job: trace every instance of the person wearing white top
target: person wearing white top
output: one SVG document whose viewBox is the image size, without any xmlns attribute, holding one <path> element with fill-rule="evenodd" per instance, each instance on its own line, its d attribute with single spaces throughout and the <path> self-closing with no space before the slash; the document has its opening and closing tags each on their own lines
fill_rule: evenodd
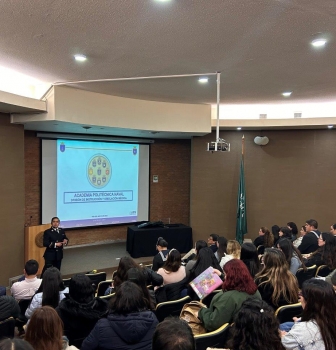
<svg viewBox="0 0 336 350">
<path fill-rule="evenodd" d="M 27 261 L 25 265 L 24 272 L 25 279 L 14 283 L 11 288 L 11 293 L 14 298 L 18 301 L 26 299 L 31 299 L 41 285 L 42 280 L 38 279 L 36 275 L 38 271 L 39 265 L 37 261 L 32 259 Z"/>
<path fill-rule="evenodd" d="M 232 259 L 240 259 L 241 246 L 240 245 L 238 241 L 234 240 L 229 240 L 227 243 L 227 254 L 225 254 L 224 258 L 223 256 L 220 262 L 220 266 L 223 270 L 223 267 L 226 263 Z"/>
</svg>

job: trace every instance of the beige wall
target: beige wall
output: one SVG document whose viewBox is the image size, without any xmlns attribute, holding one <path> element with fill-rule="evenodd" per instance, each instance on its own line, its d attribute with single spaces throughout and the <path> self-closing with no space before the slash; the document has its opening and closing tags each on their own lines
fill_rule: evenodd
<svg viewBox="0 0 336 350">
<path fill-rule="evenodd" d="M 8 286 L 8 278 L 22 273 L 24 260 L 24 149 L 23 144 L 24 136 L 23 126 L 10 124 L 10 115 L 0 114 L 0 158 L 1 162 L 0 171 L 0 194 L 1 202 L 0 219 L 1 225 L 0 264 L 1 268 L 0 277 L 0 284 Z"/>
<path fill-rule="evenodd" d="M 246 237 L 253 238 L 257 236 L 260 226 L 284 225 L 289 221 L 295 221 L 298 226 L 304 224 L 306 219 L 313 218 L 319 222 L 321 230 L 329 230 L 331 224 L 336 222 L 335 205 L 336 183 L 335 179 L 336 165 L 336 135 L 335 130 L 287 130 L 285 131 L 266 131 L 262 132 L 250 131 L 244 132 L 245 138 L 245 175 L 247 199 L 247 216 L 249 233 Z M 215 139 L 215 133 L 192 139 L 191 186 L 191 207 L 190 218 L 195 240 L 207 238 L 210 233 L 214 232 L 231 239 L 235 238 L 237 194 L 241 153 L 241 140 L 242 132 L 234 131 L 220 132 L 220 136 L 231 143 L 231 153 L 210 153 L 205 151 L 206 143 Z M 270 140 L 269 145 L 262 147 L 254 144 L 252 139 L 260 134 L 268 136 Z"/>
</svg>

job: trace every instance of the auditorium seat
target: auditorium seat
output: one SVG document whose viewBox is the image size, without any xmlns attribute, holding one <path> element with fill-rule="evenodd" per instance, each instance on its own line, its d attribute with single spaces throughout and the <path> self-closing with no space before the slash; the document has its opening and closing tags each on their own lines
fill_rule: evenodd
<svg viewBox="0 0 336 350">
<path fill-rule="evenodd" d="M 191 298 L 188 296 L 185 297 L 177 300 L 164 302 L 157 304 L 156 308 L 155 313 L 159 322 L 162 322 L 166 317 L 171 316 L 175 316 L 179 317 L 183 307 L 185 304 L 191 301 Z"/>
<path fill-rule="evenodd" d="M 223 349 L 225 345 L 228 335 L 230 327 L 228 323 L 226 323 L 218 329 L 212 332 L 194 336 L 196 345 L 196 350 L 205 350 L 209 347 L 210 348 L 219 348 Z"/>
<path fill-rule="evenodd" d="M 96 296 L 104 296 L 105 292 L 108 287 L 110 287 L 110 286 L 112 282 L 112 280 L 104 280 L 106 281 L 102 281 L 98 283 L 97 289 Z"/>
<path fill-rule="evenodd" d="M 293 317 L 298 317 L 302 312 L 303 311 L 301 303 L 295 303 L 297 304 L 293 304 L 285 305 L 280 307 L 275 311 L 275 315 L 279 321 L 279 323 L 291 322 L 293 321 Z"/>
<path fill-rule="evenodd" d="M 12 317 L 10 317 L 0 322 L 0 339 L 4 337 L 5 338 L 12 338 L 14 337 L 15 323 L 15 319 Z"/>
<path fill-rule="evenodd" d="M 318 267 L 316 273 L 316 278 L 317 276 L 322 277 L 326 277 L 331 273 L 332 273 L 333 270 L 331 269 L 326 265 L 322 265 Z"/>
<path fill-rule="evenodd" d="M 312 266 L 307 268 L 307 269 L 305 272 L 303 268 L 299 268 L 297 271 L 296 275 L 300 289 L 302 289 L 303 282 L 312 278 L 315 277 L 316 272 L 317 268 L 316 265 L 314 265 Z"/>
</svg>

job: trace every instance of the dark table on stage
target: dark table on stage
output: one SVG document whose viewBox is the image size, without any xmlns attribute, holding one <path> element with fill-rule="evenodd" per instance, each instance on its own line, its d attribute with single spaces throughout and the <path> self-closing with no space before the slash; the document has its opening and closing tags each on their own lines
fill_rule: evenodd
<svg viewBox="0 0 336 350">
<path fill-rule="evenodd" d="M 132 258 L 137 258 L 142 257 L 153 256 L 157 254 L 156 247 L 157 239 L 162 236 L 168 243 L 168 249 L 175 248 L 181 253 L 187 253 L 191 249 L 193 244 L 192 239 L 192 228 L 182 224 L 177 224 L 165 227 L 143 228 L 139 228 L 136 226 L 129 226 L 127 232 L 127 241 L 126 248 Z"/>
</svg>

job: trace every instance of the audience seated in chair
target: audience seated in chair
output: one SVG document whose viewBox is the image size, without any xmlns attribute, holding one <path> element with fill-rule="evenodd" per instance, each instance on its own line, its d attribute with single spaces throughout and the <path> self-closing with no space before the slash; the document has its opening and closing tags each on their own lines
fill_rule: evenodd
<svg viewBox="0 0 336 350">
<path fill-rule="evenodd" d="M 42 280 L 37 278 L 36 274 L 37 274 L 39 266 L 38 262 L 35 260 L 28 260 L 26 263 L 23 271 L 25 276 L 24 280 L 14 283 L 11 288 L 11 293 L 14 298 L 18 301 L 27 299 L 30 300 L 41 285 Z"/>
<path fill-rule="evenodd" d="M 303 237 L 306 233 L 306 229 L 305 226 L 301 226 L 299 237 L 295 238 L 297 239 L 293 241 L 293 243 L 294 247 L 298 248 L 302 242 Z"/>
<path fill-rule="evenodd" d="M 301 321 L 295 323 L 289 332 L 281 332 L 283 345 L 287 349 L 299 349 L 312 350 L 319 349 L 334 350 L 336 342 L 336 320 L 335 316 L 336 310 L 336 302 L 335 293 L 331 285 L 324 281 L 319 279 L 311 279 L 304 282 L 300 299 L 303 309 Z"/>
<path fill-rule="evenodd" d="M 284 350 L 280 337 L 278 328 L 279 324 L 278 320 L 275 318 L 273 309 L 268 304 L 261 300 L 255 299 L 247 299 L 242 305 L 235 318 L 231 333 L 232 335 L 227 345 L 232 350 L 250 349 L 267 350 Z"/>
<path fill-rule="evenodd" d="M 148 301 L 145 299 L 141 288 L 131 281 L 125 281 L 116 290 L 116 296 L 109 305 L 109 313 L 107 317 L 99 320 L 87 338 L 83 341 L 81 350 L 104 349 L 132 350 L 139 349 L 150 349 L 153 335 L 158 322 L 154 313 L 150 311 Z"/>
<path fill-rule="evenodd" d="M 228 240 L 224 237 L 218 237 L 217 244 L 218 249 L 217 250 L 215 253 L 215 256 L 217 259 L 219 263 L 223 257 L 227 254 L 227 246 Z"/>
<path fill-rule="evenodd" d="M 161 269 L 160 267 L 157 273 L 162 276 L 163 280 L 163 285 L 165 285 L 182 281 L 186 276 L 185 267 L 181 265 L 181 255 L 179 251 L 173 248 L 169 251 L 166 262 L 165 263 Z"/>
<path fill-rule="evenodd" d="M 210 266 L 211 266 L 217 271 L 219 276 L 220 275 L 222 279 L 223 277 L 222 273 L 223 271 L 211 249 L 207 247 L 203 248 L 198 252 L 197 259 L 195 264 L 190 271 L 189 277 L 185 279 L 187 284 L 193 280 L 203 272 Z M 188 284 L 188 294 L 191 298 L 193 300 L 198 300 L 198 298 L 196 294 L 190 286 Z"/>
<path fill-rule="evenodd" d="M 254 278 L 256 274 L 260 271 L 261 267 L 258 255 L 257 249 L 254 244 L 250 243 L 243 243 L 241 247 L 240 259 L 242 260 L 247 267 L 252 277 Z"/>
<path fill-rule="evenodd" d="M 69 340 L 69 344 L 80 348 L 83 340 L 88 336 L 98 320 L 106 314 L 107 314 L 107 303 L 102 299 L 94 297 L 94 290 L 90 278 L 83 274 L 76 274 L 71 278 L 69 286 L 69 294 L 61 301 L 56 309 L 57 312 L 64 324 L 64 334 Z"/>
<path fill-rule="evenodd" d="M 122 283 L 128 279 L 127 273 L 130 268 L 141 268 L 146 278 L 146 285 L 160 286 L 163 282 L 163 278 L 154 271 L 146 267 L 140 267 L 131 257 L 125 256 L 120 259 L 118 267 L 114 274 L 113 279 L 113 285 L 105 291 L 105 295 L 107 295 L 115 292 L 116 288 L 122 284 Z"/>
<path fill-rule="evenodd" d="M 158 269 L 162 267 L 167 259 L 167 256 L 169 252 L 168 247 L 168 243 L 163 237 L 159 237 L 156 244 L 156 248 L 158 252 L 159 253 L 154 256 L 153 261 L 152 270 L 154 271 L 158 271 Z"/>
<path fill-rule="evenodd" d="M 288 265 L 284 253 L 280 250 L 273 248 L 266 248 L 263 258 L 264 262 L 264 267 L 256 276 L 255 280 L 262 298 L 265 301 L 275 310 L 280 306 L 293 303 L 297 303 L 298 299 L 299 286 L 296 278 L 289 270 Z"/>
<path fill-rule="evenodd" d="M 227 243 L 227 254 L 224 255 L 226 256 L 223 256 L 220 262 L 220 266 L 223 270 L 224 265 L 229 261 L 232 259 L 240 259 L 241 247 L 238 241 L 234 240 L 229 240 Z"/>
<path fill-rule="evenodd" d="M 63 326 L 62 322 L 57 313 L 52 307 L 44 306 L 40 308 L 35 310 L 28 324 L 25 335 L 25 340 L 30 343 L 34 350 L 75 350 L 78 349 L 74 346 L 69 346 L 67 340 L 63 339 Z"/>
<path fill-rule="evenodd" d="M 277 244 L 277 248 L 281 250 L 284 254 L 287 262 L 288 263 L 290 272 L 294 275 L 295 275 L 298 269 L 302 267 L 305 269 L 305 264 L 304 264 L 302 256 L 299 250 L 293 246 L 293 242 L 288 239 L 284 238 L 280 239 Z"/>
<path fill-rule="evenodd" d="M 176 317 L 168 317 L 162 322 L 157 326 L 153 336 L 152 346 L 152 350 L 195 350 L 195 341 L 192 332 L 190 328 L 186 322 Z"/>
<path fill-rule="evenodd" d="M 257 299 L 261 299 L 258 289 L 244 263 L 237 259 L 233 259 L 226 263 L 224 267 L 225 279 L 222 286 L 222 292 L 219 292 L 212 300 L 209 308 L 203 308 L 198 312 L 198 317 L 203 323 L 207 331 L 214 331 L 226 323 L 231 323 L 238 312 L 242 304 L 245 300 L 250 298 Z"/>
<path fill-rule="evenodd" d="M 315 252 L 318 248 L 318 237 L 319 237 L 321 233 L 318 229 L 317 231 L 318 225 L 317 221 L 313 219 L 308 219 L 310 220 L 307 220 L 305 225 L 306 233 L 303 237 L 301 244 L 298 246 L 298 250 L 303 254 L 307 254 Z"/>
<path fill-rule="evenodd" d="M 271 247 L 274 245 L 274 237 L 272 233 L 270 233 L 269 229 L 266 227 L 261 227 L 259 230 L 259 235 L 253 242 L 253 243 L 257 248 L 262 245 L 263 246 L 266 248 Z M 262 254 L 263 252 L 259 253 Z"/>
<path fill-rule="evenodd" d="M 311 266 L 315 265 L 318 267 L 322 265 L 326 265 L 332 270 L 336 268 L 336 240 L 332 233 L 324 232 L 320 234 L 318 241 L 318 249 L 309 256 L 305 262 L 306 266 Z"/>
<path fill-rule="evenodd" d="M 212 233 L 211 235 L 210 233 L 208 240 L 208 244 L 209 248 L 214 252 L 212 253 L 216 253 L 216 252 L 218 249 L 217 243 L 218 239 L 219 236 L 216 234 Z"/>
<path fill-rule="evenodd" d="M 37 292 L 34 296 L 29 306 L 26 311 L 25 316 L 30 319 L 34 311 L 42 306 L 47 305 L 56 308 L 61 300 L 65 298 L 65 293 L 68 293 L 69 289 L 64 287 L 60 271 L 56 267 L 51 267 L 44 272 L 44 276 L 40 287 Z"/>
<path fill-rule="evenodd" d="M 198 240 L 195 244 L 195 249 L 192 250 L 196 252 L 195 253 L 193 260 L 189 260 L 186 266 L 185 267 L 186 272 L 186 276 L 188 279 L 190 272 L 191 268 L 192 269 L 196 262 L 198 254 L 200 250 L 201 249 L 207 247 L 207 243 L 203 240 Z"/>
</svg>

